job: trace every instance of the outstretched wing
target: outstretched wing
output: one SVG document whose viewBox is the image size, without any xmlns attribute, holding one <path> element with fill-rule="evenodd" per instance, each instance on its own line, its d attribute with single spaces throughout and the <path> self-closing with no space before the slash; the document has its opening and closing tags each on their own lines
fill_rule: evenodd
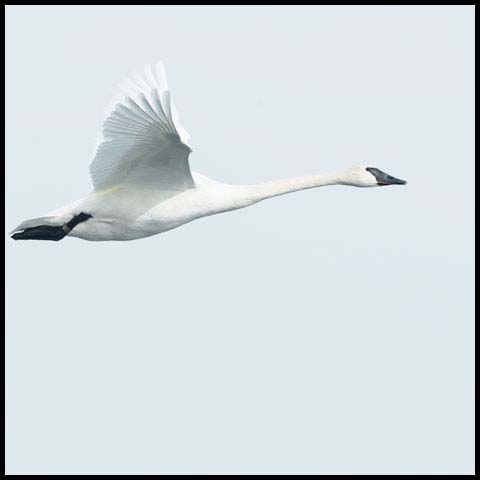
<svg viewBox="0 0 480 480">
<path fill-rule="evenodd" d="M 135 74 L 120 86 L 119 93 L 107 113 L 104 121 L 94 157 L 90 165 L 90 175 L 95 191 L 116 186 L 129 186 L 139 189 L 152 189 L 174 191 L 182 191 L 194 186 L 189 166 L 188 159 L 191 149 L 188 143 L 188 134 L 180 124 L 177 112 L 171 99 L 162 62 L 158 62 L 155 66 L 146 65 L 144 76 Z"/>
</svg>

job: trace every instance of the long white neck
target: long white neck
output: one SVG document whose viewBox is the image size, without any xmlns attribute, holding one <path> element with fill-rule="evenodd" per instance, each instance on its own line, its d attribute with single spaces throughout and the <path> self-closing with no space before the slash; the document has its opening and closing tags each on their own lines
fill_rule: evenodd
<svg viewBox="0 0 480 480">
<path fill-rule="evenodd" d="M 208 187 L 204 190 L 206 197 L 200 201 L 197 196 L 198 216 L 205 216 L 245 207 L 266 199 L 285 194 L 301 190 L 331 185 L 339 185 L 368 186 L 366 185 L 359 185 L 352 176 L 351 169 L 340 171 L 337 172 L 275 180 L 253 185 L 229 185 L 214 181 L 200 174 L 195 174 L 195 181 L 199 184 L 203 184 Z"/>
<path fill-rule="evenodd" d="M 290 178 L 286 179 L 270 181 L 263 183 L 254 185 L 246 186 L 244 191 L 246 204 L 254 203 L 269 198 L 301 190 L 331 185 L 346 184 L 342 179 L 341 172 L 331 173 L 316 175 Z"/>
</svg>

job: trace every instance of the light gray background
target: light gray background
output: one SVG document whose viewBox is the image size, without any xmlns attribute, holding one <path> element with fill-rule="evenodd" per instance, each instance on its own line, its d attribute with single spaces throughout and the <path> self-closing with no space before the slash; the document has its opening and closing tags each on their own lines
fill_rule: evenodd
<svg viewBox="0 0 480 480">
<path fill-rule="evenodd" d="M 464 473 L 473 473 L 473 214 L 474 186 L 473 7 L 10 7 L 6 8 L 6 114 L 7 232 L 24 219 L 36 217 L 85 195 L 90 188 L 87 168 L 104 109 L 116 84 L 130 71 L 160 58 L 165 61 L 170 86 L 196 152 L 191 156 L 192 169 L 229 183 L 245 183 L 332 170 L 363 162 L 410 181 L 408 186 L 372 189 L 330 187 L 279 197 L 243 210 L 199 220 L 162 235 L 128 243 L 91 243 L 72 238 L 61 242 L 7 242 L 7 473 L 24 473 Z"/>
</svg>

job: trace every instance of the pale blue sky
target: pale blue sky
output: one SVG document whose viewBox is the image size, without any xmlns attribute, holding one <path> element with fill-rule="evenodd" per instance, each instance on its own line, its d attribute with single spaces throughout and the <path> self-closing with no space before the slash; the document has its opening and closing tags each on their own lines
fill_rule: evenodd
<svg viewBox="0 0 480 480">
<path fill-rule="evenodd" d="M 134 242 L 91 243 L 72 238 L 59 242 L 7 242 L 7 472 L 11 474 L 141 473 L 374 473 L 467 474 L 473 471 L 473 358 L 474 118 L 473 7 L 8 7 L 6 11 L 6 229 L 84 196 L 89 190 L 88 165 L 105 106 L 121 77 L 146 63 L 164 59 L 172 93 L 195 150 L 191 158 L 192 169 L 228 183 L 246 183 L 333 170 L 363 162 L 409 181 L 408 186 L 368 189 L 329 187 L 279 197 L 242 210 L 203 219 L 158 236 Z"/>
</svg>

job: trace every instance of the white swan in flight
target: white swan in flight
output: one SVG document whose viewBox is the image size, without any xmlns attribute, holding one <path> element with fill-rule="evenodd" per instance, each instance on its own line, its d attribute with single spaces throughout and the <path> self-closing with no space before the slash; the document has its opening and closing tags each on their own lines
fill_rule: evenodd
<svg viewBox="0 0 480 480">
<path fill-rule="evenodd" d="M 272 181 L 254 185 L 231 185 L 218 182 L 198 173 L 190 172 L 189 156 L 192 151 L 187 132 L 181 125 L 169 92 L 162 61 L 153 66 L 146 66 L 143 76 L 135 74 L 121 85 L 119 93 L 106 115 L 94 157 L 89 167 L 93 190 L 88 196 L 39 218 L 24 221 L 10 233 L 15 240 L 62 240 L 66 235 L 92 241 L 132 240 L 159 234 L 201 217 L 246 207 L 262 200 L 295 191 L 336 184 L 360 187 L 372 187 L 407 183 L 375 168 L 367 166 L 355 166 L 339 172 Z"/>
</svg>

